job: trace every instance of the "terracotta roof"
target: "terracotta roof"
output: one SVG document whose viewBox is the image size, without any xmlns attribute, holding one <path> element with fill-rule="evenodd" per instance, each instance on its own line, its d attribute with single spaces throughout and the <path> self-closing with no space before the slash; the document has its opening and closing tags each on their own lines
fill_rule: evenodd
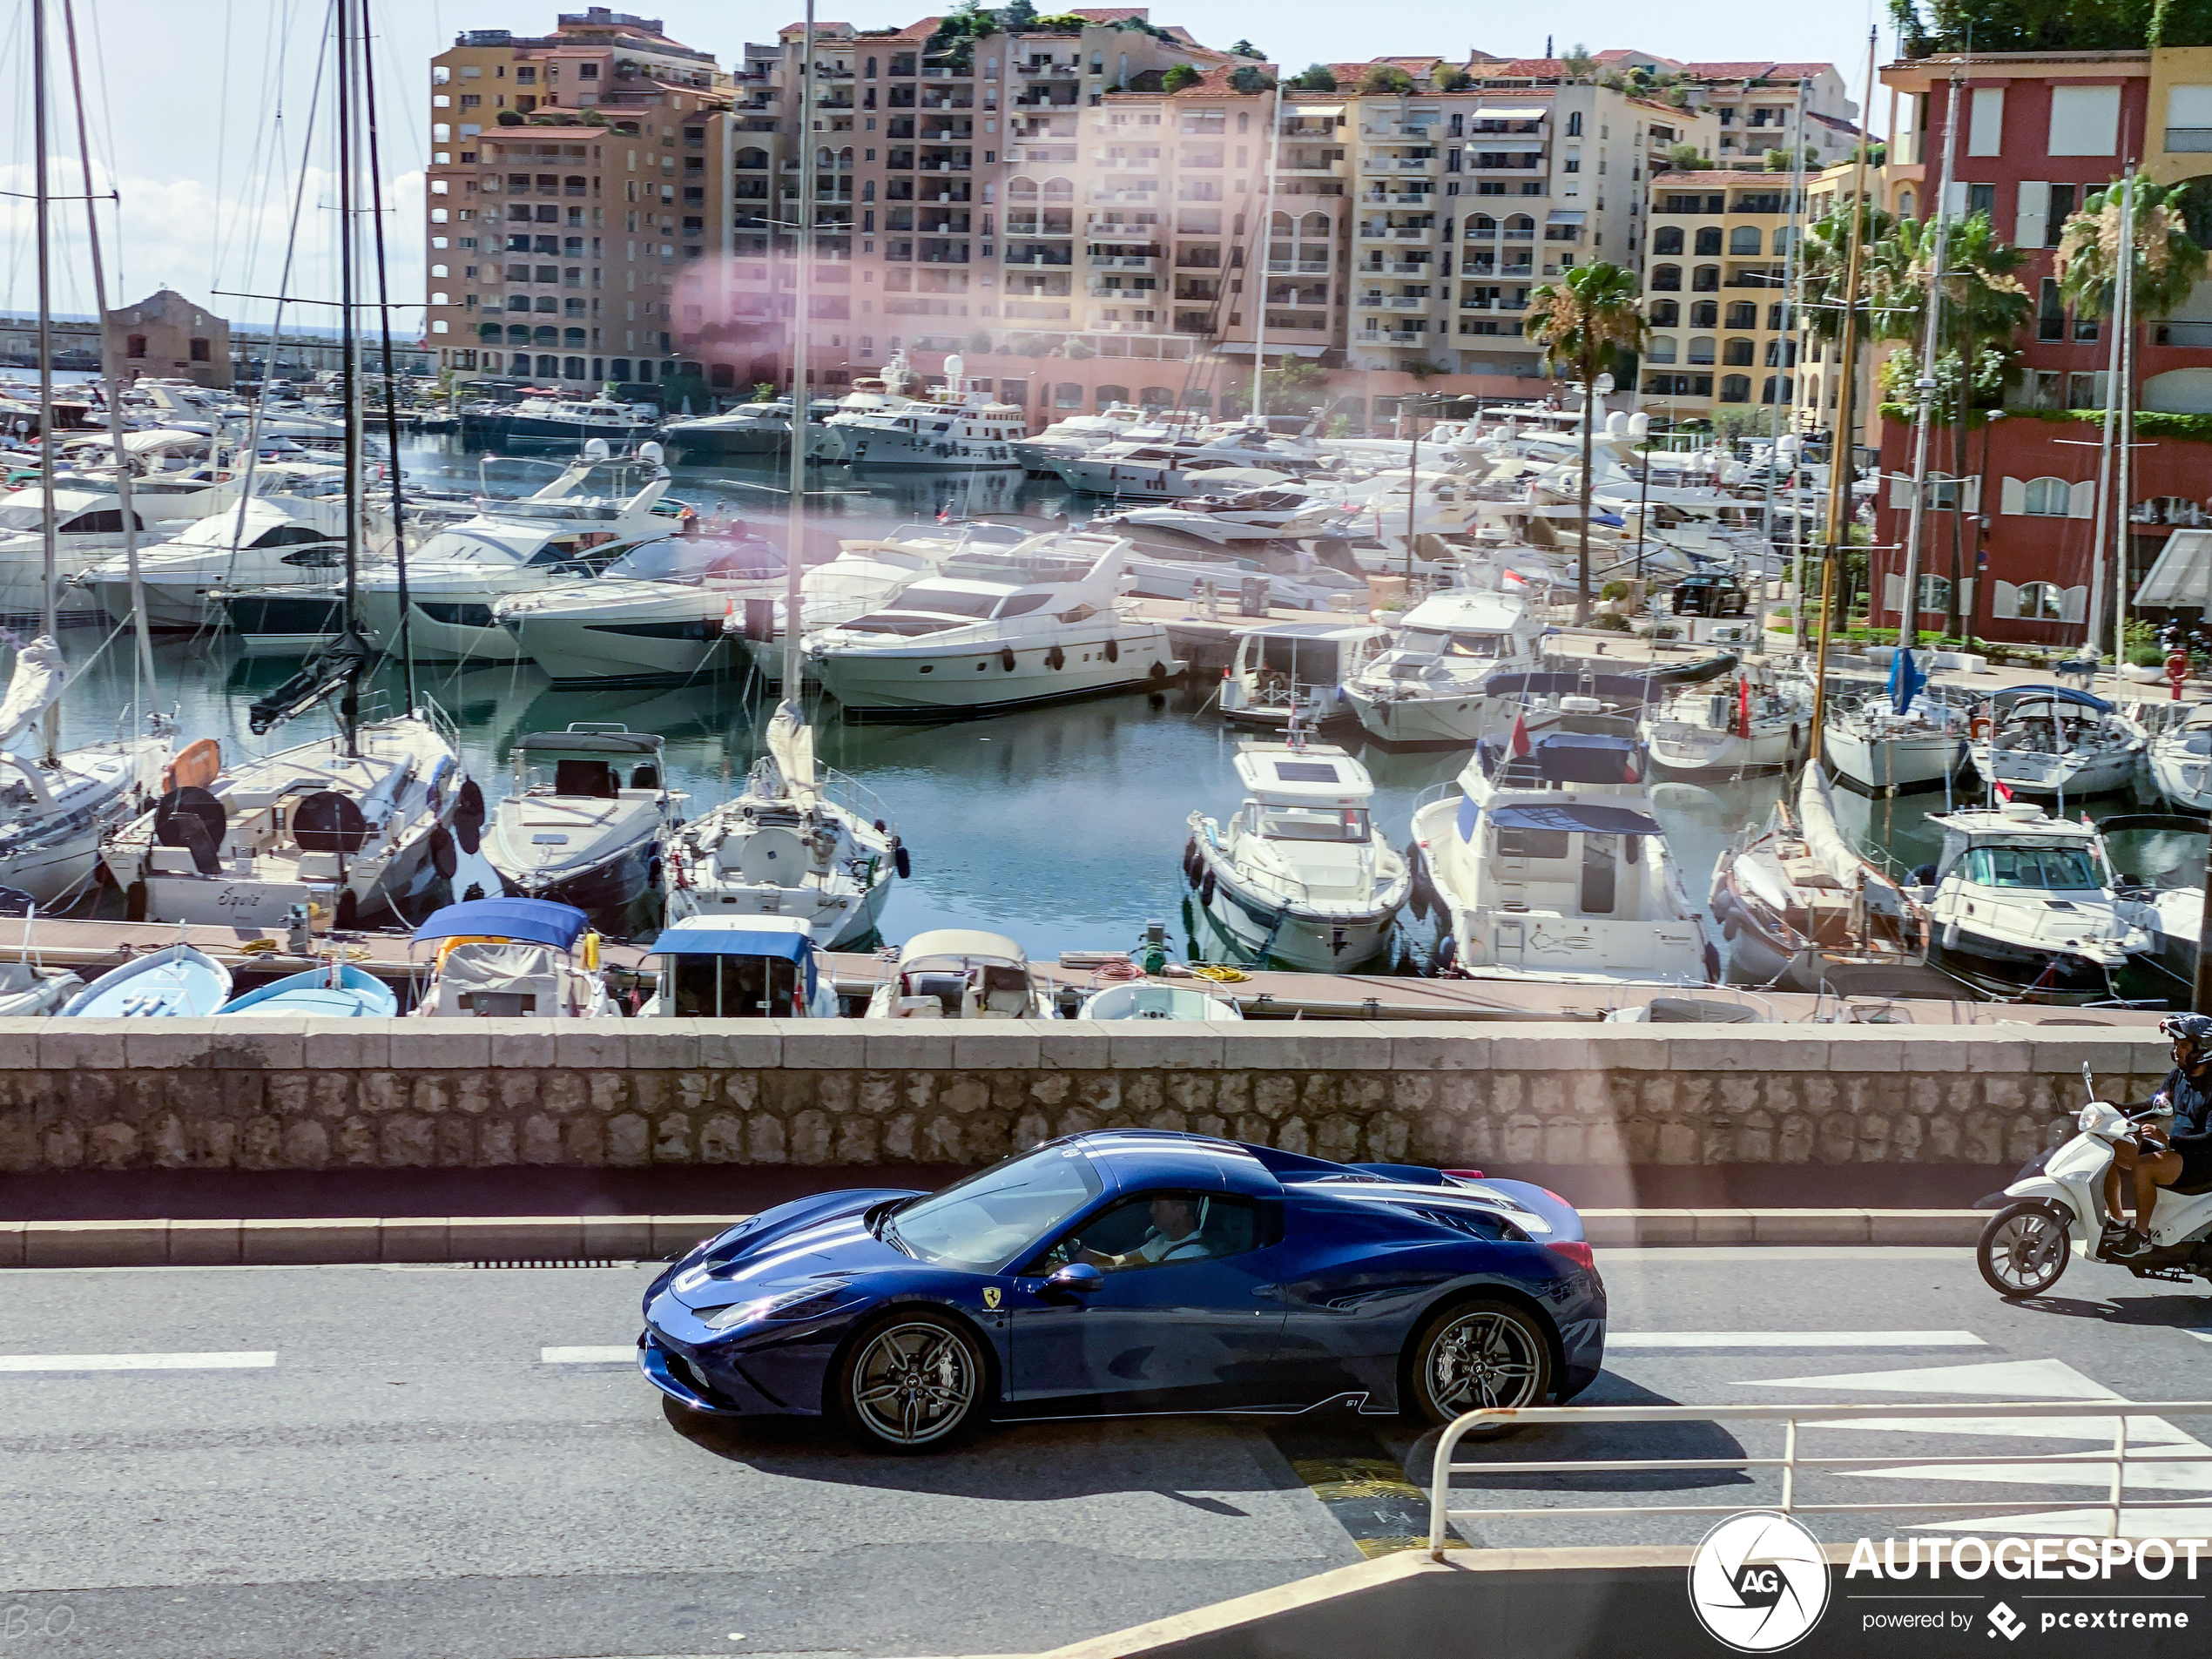
<svg viewBox="0 0 2212 1659">
<path fill-rule="evenodd" d="M 1811 62 L 1727 61 L 1684 63 L 1681 67 L 1683 72 L 1695 78 L 1721 80 L 1788 79 L 1809 78 L 1833 70 L 1831 64 Z"/>
<path fill-rule="evenodd" d="M 1070 8 L 1065 15 L 1080 17 L 1102 24 L 1117 23 L 1132 19 L 1149 22 L 1149 8 Z"/>
<path fill-rule="evenodd" d="M 1535 79 L 1564 78 L 1568 72 L 1563 61 L 1557 58 L 1492 60 L 1467 66 L 1478 79 Z"/>
</svg>

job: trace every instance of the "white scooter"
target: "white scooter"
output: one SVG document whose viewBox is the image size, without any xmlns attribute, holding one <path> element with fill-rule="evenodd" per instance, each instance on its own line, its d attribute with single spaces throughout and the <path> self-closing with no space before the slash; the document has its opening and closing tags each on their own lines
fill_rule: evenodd
<svg viewBox="0 0 2212 1659">
<path fill-rule="evenodd" d="M 2125 1266 L 2138 1277 L 2187 1282 L 2193 1276 L 2212 1277 L 2212 1188 L 2160 1189 L 2148 1229 L 2153 1246 L 2130 1257 L 2113 1258 L 2102 1249 L 2104 1181 L 2118 1141 L 2129 1137 L 2137 1127 L 2171 1116 L 2170 1109 L 2156 1104 L 2129 1113 L 2094 1096 L 2089 1066 L 2082 1071 L 2093 1097 L 2078 1115 L 2079 1134 L 2055 1150 L 2028 1163 L 2004 1194 L 2011 1202 L 1991 1217 L 1977 1245 L 1977 1262 L 1983 1278 L 2001 1297 L 2014 1298 L 2043 1295 L 2060 1279 L 2072 1254 Z"/>
</svg>

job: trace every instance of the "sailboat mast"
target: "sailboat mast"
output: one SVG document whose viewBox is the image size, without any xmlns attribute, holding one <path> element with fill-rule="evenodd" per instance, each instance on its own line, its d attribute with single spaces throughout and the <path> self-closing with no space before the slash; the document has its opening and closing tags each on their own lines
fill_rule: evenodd
<svg viewBox="0 0 2212 1659">
<path fill-rule="evenodd" d="M 364 26 L 361 46 L 371 219 L 383 376 L 382 412 L 388 453 L 390 514 L 398 611 L 397 633 L 392 643 L 401 663 L 406 711 L 411 714 L 416 707 L 415 674 L 411 648 L 411 603 L 407 574 L 407 552 L 387 258 L 381 196 L 381 158 L 373 51 L 368 32 Z"/>
<path fill-rule="evenodd" d="M 2121 279 L 2115 275 L 2112 297 L 2105 308 L 2104 327 L 2108 329 L 2107 382 L 2100 439 L 2088 614 L 2083 649 L 2086 655 L 2096 654 L 2102 636 L 2107 590 L 2108 536 L 2112 523 L 2115 458 L 2119 442 L 2119 388 L 2123 374 L 2121 309 Z M 2124 184 L 2122 242 L 2130 253 L 2128 276 L 2132 276 L 2133 226 L 2124 222 L 2130 188 Z M 2125 554 L 2121 561 L 2121 580 L 2125 582 Z M 2120 663 L 2116 658 L 2114 666 L 2115 683 Z"/>
<path fill-rule="evenodd" d="M 782 698 L 796 712 L 802 704 L 800 674 L 801 575 L 806 496 L 813 242 L 816 186 L 813 125 L 816 39 L 814 0 L 806 0 L 801 56 L 798 122 L 800 166 L 794 246 L 792 398 L 788 509 L 786 540 L 786 590 L 784 631 Z"/>
<path fill-rule="evenodd" d="M 39 363 L 41 530 L 43 624 L 48 639 L 58 641 L 55 458 L 57 451 L 54 408 L 51 226 L 51 182 L 49 175 L 46 0 L 31 0 L 34 156 L 34 203 L 37 301 L 37 349 Z M 41 717 L 41 763 L 51 767 L 58 762 L 59 710 L 57 703 L 50 703 Z M 119 411 L 110 410 L 111 421 L 119 418 Z"/>
<path fill-rule="evenodd" d="M 1264 427 L 1267 408 L 1264 395 L 1268 287 L 1272 261 L 1272 219 L 1275 208 L 1278 152 L 1280 135 L 1281 90 L 1279 76 L 1275 85 L 1266 148 L 1264 153 L 1264 183 L 1258 239 L 1258 302 L 1255 309 L 1254 340 L 1255 353 L 1251 414 Z M 1294 285 L 1298 275 L 1294 269 L 1287 273 Z M 1295 265 L 1294 251 L 1290 262 Z"/>
<path fill-rule="evenodd" d="M 358 337 L 355 323 L 355 186 L 353 134 L 354 57 L 352 23 L 354 0 L 336 0 L 337 152 L 341 377 L 344 455 L 344 598 L 341 637 L 350 644 L 354 631 L 354 606 L 360 557 L 363 491 Z M 348 668 L 340 705 L 347 756 L 357 756 L 360 664 L 357 653 Z"/>
<path fill-rule="evenodd" d="M 2134 208 L 2134 168 L 2132 159 L 2124 166 L 2121 190 L 2121 266 L 2113 307 L 2119 371 L 2106 401 L 2118 412 L 2114 469 L 2117 483 L 2113 512 L 2114 543 L 2113 593 L 2114 684 L 2119 685 L 2119 671 L 2126 663 L 2127 608 L 2132 581 L 2131 522 L 2133 475 L 2135 278 L 2138 260 L 2137 234 Z"/>
<path fill-rule="evenodd" d="M 1912 458 L 1912 489 L 1899 610 L 1898 650 L 1911 651 L 1917 643 L 1920 572 L 1927 504 L 1927 475 L 1941 340 L 1941 307 L 1949 229 L 1959 110 L 1966 88 L 1960 68 L 1955 62 L 1947 92 L 1943 156 L 1934 207 L 1933 246 L 1929 253 L 1916 399 Z M 1963 482 L 1953 480 L 1953 489 L 1963 489 Z M 1960 373 L 1969 372 L 1962 359 Z"/>
</svg>

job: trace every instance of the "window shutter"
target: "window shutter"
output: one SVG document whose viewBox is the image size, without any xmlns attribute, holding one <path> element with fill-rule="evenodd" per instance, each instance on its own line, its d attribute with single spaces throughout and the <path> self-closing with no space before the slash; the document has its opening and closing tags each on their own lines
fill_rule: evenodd
<svg viewBox="0 0 2212 1659">
<path fill-rule="evenodd" d="M 1891 477 L 1890 505 L 1893 508 L 1909 509 L 1912 505 L 1912 479 L 1900 475 Z"/>
<path fill-rule="evenodd" d="M 2040 248 L 2045 245 L 2050 189 L 2049 182 L 2025 181 L 2019 185 L 2015 230 L 2013 239 L 2015 246 L 2025 248 Z"/>
<path fill-rule="evenodd" d="M 1962 510 L 1971 515 L 1980 511 L 1980 499 L 1981 478 L 1978 475 L 1960 480 L 1959 486 Z"/>
<path fill-rule="evenodd" d="M 1963 218 L 1967 212 L 1968 185 L 1967 181 L 1952 181 L 1942 194 L 1944 218 L 1955 219 Z"/>
<path fill-rule="evenodd" d="M 1973 89 L 1971 95 L 1967 154 L 1973 156 L 1998 156 L 2001 152 L 2005 91 L 2002 87 Z"/>
<path fill-rule="evenodd" d="M 1885 576 L 1883 582 L 1883 608 L 1885 612 L 1897 612 L 1901 610 L 1903 596 L 1903 577 L 1895 574 Z"/>
<path fill-rule="evenodd" d="M 1993 583 L 1993 617 L 1997 618 L 2016 618 L 2020 615 L 2020 586 L 2000 580 Z"/>
<path fill-rule="evenodd" d="M 2096 489 L 2094 480 L 2085 480 L 2070 485 L 2068 516 L 2077 518 L 2090 518 L 2094 516 Z"/>
<path fill-rule="evenodd" d="M 2025 482 L 2020 479 L 2006 476 L 2000 481 L 2000 513 L 2004 515 L 2020 516 L 2026 514 Z"/>
<path fill-rule="evenodd" d="M 2066 588 L 2061 594 L 2061 620 L 2069 623 L 2085 622 L 2088 589 L 2085 584 Z"/>
</svg>

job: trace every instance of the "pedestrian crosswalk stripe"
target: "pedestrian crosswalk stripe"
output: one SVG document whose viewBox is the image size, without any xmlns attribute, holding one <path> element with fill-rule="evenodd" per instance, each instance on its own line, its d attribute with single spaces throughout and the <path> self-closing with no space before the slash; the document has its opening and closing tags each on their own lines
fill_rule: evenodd
<svg viewBox="0 0 2212 1659">
<path fill-rule="evenodd" d="M 1883 1348 L 1887 1347 L 1970 1347 L 1988 1345 L 1980 1336 L 1965 1330 L 1870 1330 L 1866 1331 L 1705 1331 L 1608 1332 L 1606 1345 L 1611 1350 Z"/>
<path fill-rule="evenodd" d="M 275 1366 L 278 1358 L 274 1351 L 99 1354 L 31 1354 L 0 1355 L 0 1372 L 17 1372 L 264 1368 Z"/>
<path fill-rule="evenodd" d="M 2023 1399 L 2119 1399 L 2123 1397 L 2089 1379 L 2062 1360 L 2040 1359 L 1749 1380 L 1744 1386 L 1973 1395 L 1995 1401 Z"/>
<path fill-rule="evenodd" d="M 635 1363 L 638 1351 L 637 1345 L 633 1343 L 620 1345 L 583 1346 L 549 1346 L 541 1348 L 541 1362 L 546 1364 Z"/>
</svg>

